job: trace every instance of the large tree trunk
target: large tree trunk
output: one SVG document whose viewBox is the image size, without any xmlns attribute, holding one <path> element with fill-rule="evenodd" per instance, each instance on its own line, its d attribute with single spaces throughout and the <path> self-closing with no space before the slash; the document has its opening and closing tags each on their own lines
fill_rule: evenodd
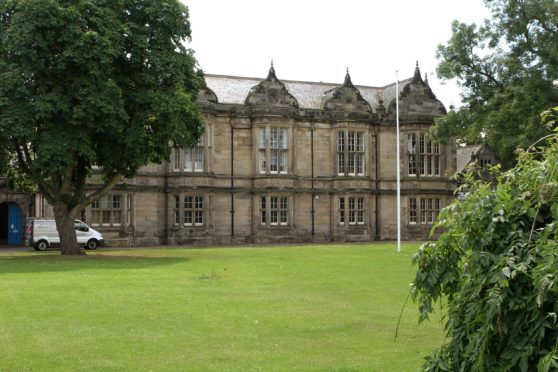
<svg viewBox="0 0 558 372">
<path fill-rule="evenodd" d="M 58 232 L 60 238 L 61 254 L 64 255 L 76 255 L 81 254 L 81 251 L 77 241 L 77 238 L 74 226 L 74 221 L 75 217 L 69 210 L 68 205 L 58 200 L 53 206 L 55 219 Z"/>
</svg>

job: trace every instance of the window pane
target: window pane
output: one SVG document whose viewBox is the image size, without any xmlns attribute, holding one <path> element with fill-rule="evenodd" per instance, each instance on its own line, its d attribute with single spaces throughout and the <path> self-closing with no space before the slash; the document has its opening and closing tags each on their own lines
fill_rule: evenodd
<svg viewBox="0 0 558 372">
<path fill-rule="evenodd" d="M 348 156 L 348 173 L 350 174 L 354 174 L 355 172 L 355 154 L 353 153 L 349 153 Z"/>
<path fill-rule="evenodd" d="M 264 128 L 260 128 L 260 133 L 259 148 L 261 149 L 265 149 L 266 147 L 266 129 Z"/>
<path fill-rule="evenodd" d="M 286 172 L 287 170 L 287 152 L 283 150 L 279 152 L 279 172 Z"/>
<path fill-rule="evenodd" d="M 344 152 L 345 150 L 345 133 L 341 131 L 339 132 L 337 132 L 338 148 L 338 152 Z"/>
<path fill-rule="evenodd" d="M 203 207 L 203 197 L 199 196 L 196 196 L 195 199 L 195 208 L 198 209 L 202 209 Z"/>
<path fill-rule="evenodd" d="M 278 128 L 270 128 L 270 148 L 275 149 L 279 148 L 279 133 Z"/>
<path fill-rule="evenodd" d="M 193 207 L 193 200 L 192 196 L 186 196 L 184 199 L 184 208 L 187 209 L 192 209 Z"/>
<path fill-rule="evenodd" d="M 195 224 L 198 225 L 202 225 L 203 223 L 203 211 L 201 210 L 196 210 L 195 213 Z"/>
<path fill-rule="evenodd" d="M 260 173 L 265 173 L 266 171 L 266 153 L 265 149 L 259 151 L 259 165 Z"/>
<path fill-rule="evenodd" d="M 287 224 L 288 220 L 287 219 L 287 211 L 283 210 L 280 213 L 280 223 L 283 224 Z"/>
<path fill-rule="evenodd" d="M 112 208 L 116 209 L 120 209 L 120 195 L 113 195 L 112 200 Z"/>
<path fill-rule="evenodd" d="M 408 136 L 408 153 L 411 154 L 415 154 L 416 152 L 416 136 L 414 133 L 410 133 Z"/>
<path fill-rule="evenodd" d="M 184 224 L 187 225 L 192 225 L 192 211 L 190 210 L 185 210 L 184 213 Z"/>
<path fill-rule="evenodd" d="M 185 159 L 184 170 L 187 171 L 192 171 L 193 169 L 192 149 L 193 148 L 188 148 L 184 149 L 184 155 Z"/>
<path fill-rule="evenodd" d="M 111 215 L 110 211 L 107 211 L 103 210 L 102 213 L 102 224 L 110 224 L 111 222 Z"/>
<path fill-rule="evenodd" d="M 203 170 L 203 159 L 204 161 L 203 147 L 199 147 L 195 149 L 195 171 L 200 172 L 204 171 Z"/>
<path fill-rule="evenodd" d="M 174 160 L 173 169 L 175 170 L 179 170 L 180 168 L 180 155 L 181 149 L 176 147 L 173 149 L 174 155 Z"/>
<path fill-rule="evenodd" d="M 362 132 L 357 132 L 357 146 L 356 151 L 359 152 L 363 152 L 364 150 L 364 133 Z"/>
<path fill-rule="evenodd" d="M 356 169 L 355 169 L 357 174 L 363 174 L 363 160 L 364 154 L 360 153 L 358 154 L 356 154 Z"/>
<path fill-rule="evenodd" d="M 100 212 L 98 211 L 92 211 L 91 214 L 91 223 L 94 224 L 100 224 Z"/>
<path fill-rule="evenodd" d="M 279 136 L 280 148 L 283 149 L 287 149 L 287 132 L 286 128 L 280 128 Z"/>
<path fill-rule="evenodd" d="M 278 150 L 273 149 L 271 150 L 270 151 L 270 155 L 271 159 L 270 166 L 270 171 L 273 172 L 277 172 L 278 170 Z"/>
</svg>

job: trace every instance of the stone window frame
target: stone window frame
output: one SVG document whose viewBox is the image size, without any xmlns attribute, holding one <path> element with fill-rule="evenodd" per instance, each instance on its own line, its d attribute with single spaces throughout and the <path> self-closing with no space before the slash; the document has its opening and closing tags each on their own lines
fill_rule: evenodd
<svg viewBox="0 0 558 372">
<path fill-rule="evenodd" d="M 432 142 L 428 140 L 426 132 L 416 131 L 416 132 L 407 132 L 407 149 L 406 160 L 407 176 L 412 177 L 441 177 L 441 163 L 442 159 L 441 154 L 440 144 Z"/>
<path fill-rule="evenodd" d="M 366 205 L 366 198 L 364 195 L 354 194 L 345 194 L 343 195 L 339 195 L 338 200 L 338 224 L 341 226 L 361 226 L 366 224 L 366 214 L 367 210 Z"/>
<path fill-rule="evenodd" d="M 209 127 L 200 137 L 196 146 L 192 147 L 183 148 L 176 146 L 172 148 L 171 161 L 169 167 L 171 172 L 178 173 L 206 173 L 209 171 L 207 162 L 208 158 L 209 139 L 208 132 Z"/>
<path fill-rule="evenodd" d="M 337 176 L 348 176 L 365 177 L 365 162 L 367 149 L 366 142 L 366 132 L 364 129 L 350 128 L 343 128 L 335 131 L 335 168 Z"/>
<path fill-rule="evenodd" d="M 408 223 L 411 225 L 432 225 L 436 220 L 442 207 L 442 202 L 440 198 L 435 196 L 412 196 L 408 198 Z"/>
<path fill-rule="evenodd" d="M 188 192 L 186 193 L 174 193 L 171 201 L 173 206 L 173 214 L 174 218 L 173 225 L 188 228 L 194 228 L 205 227 L 207 223 L 209 196 L 203 193 Z"/>
<path fill-rule="evenodd" d="M 289 195 L 277 193 L 279 194 L 264 194 L 260 195 L 258 200 L 259 206 L 259 224 L 263 227 L 289 227 L 291 224 L 291 215 L 292 205 L 291 198 Z"/>
<path fill-rule="evenodd" d="M 91 226 L 111 227 L 109 226 L 118 227 L 122 226 L 122 221 L 124 209 L 124 202 L 123 194 L 119 193 L 110 193 L 100 198 L 93 201 L 90 206 Z"/>
<path fill-rule="evenodd" d="M 290 127 L 282 125 L 266 124 L 264 125 L 258 125 L 256 129 L 257 143 L 256 162 L 257 174 L 264 175 L 284 175 L 288 174 L 289 168 L 289 160 L 291 151 L 290 136 Z"/>
</svg>

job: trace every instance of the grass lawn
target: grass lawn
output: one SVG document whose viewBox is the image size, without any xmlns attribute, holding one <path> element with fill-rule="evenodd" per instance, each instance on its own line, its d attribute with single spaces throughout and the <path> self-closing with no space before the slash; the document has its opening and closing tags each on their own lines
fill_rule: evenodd
<svg viewBox="0 0 558 372">
<path fill-rule="evenodd" d="M 394 244 L 347 244 L 240 248 L 98 250 L 85 257 L 61 257 L 59 251 L 0 254 L 0 371 L 45 370 L 138 370 L 142 371 L 199 370 L 243 370 L 416 371 L 425 356 L 441 344 L 443 337 L 439 318 L 417 325 L 418 309 L 410 300 L 403 313 L 398 339 L 394 342 L 396 326 L 415 270 L 411 265 L 411 257 L 419 244 L 404 244 L 399 255 Z"/>
</svg>

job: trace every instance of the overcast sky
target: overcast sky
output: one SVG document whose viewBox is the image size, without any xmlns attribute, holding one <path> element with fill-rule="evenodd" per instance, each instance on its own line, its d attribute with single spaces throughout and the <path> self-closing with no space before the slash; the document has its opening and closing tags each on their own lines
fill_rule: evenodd
<svg viewBox="0 0 558 372">
<path fill-rule="evenodd" d="M 272 59 L 278 79 L 342 83 L 348 67 L 354 85 L 381 86 L 395 82 L 395 70 L 399 71 L 399 80 L 412 76 L 417 59 L 422 73 L 428 73 L 430 85 L 437 96 L 448 108 L 450 104 L 459 105 L 459 89 L 451 82 L 442 87 L 435 74 L 436 63 L 435 54 L 437 45 L 449 40 L 451 20 L 480 23 L 488 14 L 482 0 L 286 0 L 279 1 L 257 0 L 182 0 L 190 8 L 190 19 L 192 27 L 192 41 L 189 46 L 194 50 L 200 66 L 205 73 L 265 78 Z"/>
</svg>

